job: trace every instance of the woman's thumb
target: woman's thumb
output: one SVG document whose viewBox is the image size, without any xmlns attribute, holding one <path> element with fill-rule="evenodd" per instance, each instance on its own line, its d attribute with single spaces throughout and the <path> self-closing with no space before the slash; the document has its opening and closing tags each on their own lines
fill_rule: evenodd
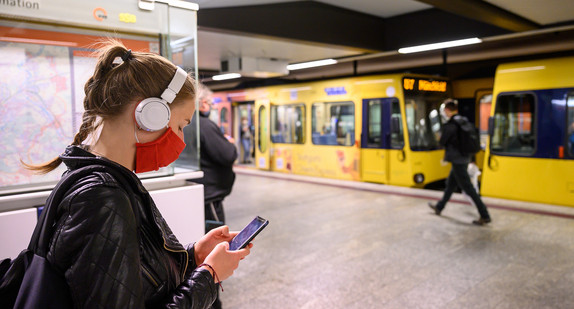
<svg viewBox="0 0 574 309">
<path fill-rule="evenodd" d="M 226 241 L 224 241 L 220 243 L 216 246 L 219 247 L 223 247 L 223 250 L 227 251 L 228 249 L 229 251 L 229 243 Z"/>
</svg>

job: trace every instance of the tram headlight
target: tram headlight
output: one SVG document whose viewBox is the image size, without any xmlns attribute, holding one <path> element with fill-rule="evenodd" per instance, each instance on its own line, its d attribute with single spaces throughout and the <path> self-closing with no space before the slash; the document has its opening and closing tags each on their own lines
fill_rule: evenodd
<svg viewBox="0 0 574 309">
<path fill-rule="evenodd" d="M 424 174 L 420 173 L 418 173 L 414 175 L 414 182 L 418 184 L 423 183 L 425 179 Z"/>
</svg>

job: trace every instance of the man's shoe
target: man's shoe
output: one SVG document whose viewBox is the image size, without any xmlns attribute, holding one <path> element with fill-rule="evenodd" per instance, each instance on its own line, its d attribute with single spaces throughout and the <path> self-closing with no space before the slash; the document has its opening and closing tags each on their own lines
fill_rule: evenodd
<svg viewBox="0 0 574 309">
<path fill-rule="evenodd" d="M 430 202 L 428 202 L 428 206 L 435 212 L 435 214 L 440 216 L 442 210 L 440 210 L 435 206 L 437 205 L 435 205 Z"/>
<path fill-rule="evenodd" d="M 489 218 L 481 218 L 477 220 L 474 220 L 472 223 L 476 225 L 480 225 L 481 226 L 487 224 L 491 222 L 491 219 Z"/>
</svg>

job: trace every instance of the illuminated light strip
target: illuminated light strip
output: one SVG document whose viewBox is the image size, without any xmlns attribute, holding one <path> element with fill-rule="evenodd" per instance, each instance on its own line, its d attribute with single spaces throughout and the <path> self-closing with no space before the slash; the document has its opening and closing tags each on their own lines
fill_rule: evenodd
<svg viewBox="0 0 574 309">
<path fill-rule="evenodd" d="M 542 70 L 543 70 L 547 67 L 543 66 L 535 66 L 533 67 L 526 67 L 510 69 L 499 70 L 498 73 L 511 73 L 527 71 Z"/>
<path fill-rule="evenodd" d="M 185 1 L 177 0 L 155 0 L 155 2 L 164 3 L 169 5 L 170 6 L 197 11 L 199 10 L 199 6 L 198 4 Z"/>
<path fill-rule="evenodd" d="M 50 40 L 30 39 L 26 38 L 6 37 L 0 37 L 0 41 L 6 41 L 22 43 L 38 44 L 47 45 L 68 46 L 78 46 L 78 44 L 74 42 L 56 41 Z"/>
<path fill-rule="evenodd" d="M 370 84 L 387 83 L 391 83 L 395 80 L 391 79 L 379 79 L 377 80 L 358 81 L 354 83 L 357 85 Z"/>
<path fill-rule="evenodd" d="M 286 67 L 288 71 L 303 69 L 314 67 L 329 65 L 336 64 L 338 60 L 332 59 L 323 59 L 325 60 L 321 60 L 306 62 L 295 64 L 291 64 Z"/>
<path fill-rule="evenodd" d="M 422 45 L 418 46 L 402 48 L 399 49 L 398 52 L 403 54 L 419 52 L 446 48 L 467 45 L 474 44 L 483 42 L 478 38 L 468 38 L 470 39 L 465 39 L 445 42 Z"/>
<path fill-rule="evenodd" d="M 214 80 L 218 80 L 216 81 L 225 80 L 239 78 L 241 77 L 241 74 L 237 73 L 230 73 L 226 74 L 216 75 L 211 78 Z"/>
<path fill-rule="evenodd" d="M 299 87 L 297 88 L 285 88 L 280 90 L 280 92 L 295 92 L 311 90 L 313 89 L 310 87 Z"/>
</svg>

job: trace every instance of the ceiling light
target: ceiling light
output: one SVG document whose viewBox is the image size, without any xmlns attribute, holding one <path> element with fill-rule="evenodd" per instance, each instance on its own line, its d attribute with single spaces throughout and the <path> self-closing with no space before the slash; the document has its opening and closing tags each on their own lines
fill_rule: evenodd
<svg viewBox="0 0 574 309">
<path fill-rule="evenodd" d="M 335 64 L 337 63 L 337 60 L 333 59 L 323 59 L 325 60 L 321 60 L 313 61 L 287 65 L 287 70 L 295 70 L 308 68 L 321 66 Z"/>
<path fill-rule="evenodd" d="M 482 40 L 478 38 L 471 38 L 465 39 L 445 42 L 439 43 L 429 44 L 411 47 L 401 48 L 397 51 L 403 54 L 419 52 L 431 50 L 440 49 L 459 46 L 474 44 L 482 42 Z"/>
<path fill-rule="evenodd" d="M 225 80 L 239 78 L 241 77 L 241 74 L 237 73 L 229 73 L 225 74 L 222 74 L 213 76 L 212 79 L 215 80 L 219 81 L 220 80 Z"/>
</svg>

